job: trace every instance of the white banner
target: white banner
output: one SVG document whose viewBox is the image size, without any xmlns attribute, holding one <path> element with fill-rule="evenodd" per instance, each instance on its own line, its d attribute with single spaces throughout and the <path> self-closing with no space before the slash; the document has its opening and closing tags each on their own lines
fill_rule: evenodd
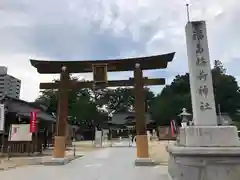
<svg viewBox="0 0 240 180">
<path fill-rule="evenodd" d="M 5 119 L 5 115 L 4 104 L 0 104 L 0 132 L 4 132 Z"/>
<path fill-rule="evenodd" d="M 12 124 L 9 132 L 9 141 L 32 141 L 32 134 L 33 133 L 29 132 L 30 124 Z"/>
</svg>

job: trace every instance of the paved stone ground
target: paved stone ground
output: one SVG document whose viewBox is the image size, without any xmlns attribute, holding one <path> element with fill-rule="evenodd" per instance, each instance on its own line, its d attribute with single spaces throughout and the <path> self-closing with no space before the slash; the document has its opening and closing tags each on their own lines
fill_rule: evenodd
<svg viewBox="0 0 240 180">
<path fill-rule="evenodd" d="M 168 161 L 169 155 L 167 151 L 166 152 L 166 147 L 170 144 L 174 143 L 174 141 L 151 141 L 149 144 L 149 152 L 151 157 L 155 162 L 160 164 L 163 165 L 168 165 Z"/>
<path fill-rule="evenodd" d="M 50 148 L 44 151 L 42 156 L 26 156 L 12 157 L 8 160 L 5 156 L 5 158 L 1 158 L 0 156 L 0 171 L 2 170 L 6 170 L 12 168 L 21 166 L 25 166 L 29 165 L 38 164 L 42 162 L 49 161 L 51 158 L 52 160 L 52 148 Z M 97 148 L 95 148 L 94 143 L 93 145 L 92 141 L 81 141 L 79 142 L 75 142 L 76 146 L 75 154 L 78 156 L 80 155 L 84 155 L 92 151 L 97 150 L 99 149 Z M 73 147 L 71 147 L 66 151 L 66 155 L 70 157 L 73 156 L 74 152 L 73 151 Z M 107 147 L 107 143 L 105 143 L 106 148 Z"/>
<path fill-rule="evenodd" d="M 17 167 L 22 166 L 34 165 L 39 164 L 43 162 L 50 161 L 52 158 L 52 150 L 46 150 L 42 156 L 32 156 L 20 157 L 22 156 L 16 157 L 12 157 L 9 159 L 5 157 L 0 160 L 0 171 L 2 170 L 6 170 Z M 73 151 L 71 150 L 67 151 L 66 152 L 66 156 L 70 157 L 68 158 L 73 158 Z M 84 155 L 84 151 L 81 149 L 80 151 L 76 150 L 76 157 L 80 155 Z"/>
<path fill-rule="evenodd" d="M 33 166 L 21 167 L 13 169 L 6 171 L 0 171 L 0 177 L 9 180 L 15 180 L 20 177 L 26 180 L 58 179 L 59 180 L 114 180 L 144 180 L 148 179 L 155 180 L 168 180 L 167 166 L 145 167 L 135 167 L 134 162 L 136 155 L 136 149 L 133 147 L 113 147 L 111 148 L 106 148 L 88 153 L 84 157 L 71 162 L 71 163 L 64 166 Z M 123 143 L 122 146 L 126 146 L 128 145 Z M 120 144 L 117 145 L 120 146 Z"/>
</svg>

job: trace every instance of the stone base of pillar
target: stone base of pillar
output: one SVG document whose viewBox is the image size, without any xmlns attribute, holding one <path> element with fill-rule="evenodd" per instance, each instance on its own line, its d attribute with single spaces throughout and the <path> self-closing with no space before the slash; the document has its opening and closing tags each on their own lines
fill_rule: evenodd
<svg viewBox="0 0 240 180">
<path fill-rule="evenodd" d="M 150 158 L 137 158 L 134 163 L 135 163 L 135 166 L 155 166 L 158 164 L 156 163 Z"/>
<path fill-rule="evenodd" d="M 148 143 L 148 136 L 146 135 L 137 135 L 136 138 L 136 144 L 137 154 L 137 158 L 149 158 Z"/>
<path fill-rule="evenodd" d="M 193 126 L 188 126 L 190 127 L 180 128 L 179 141 L 174 144 L 172 144 L 167 147 L 167 151 L 169 152 L 169 162 L 168 167 L 170 176 L 176 180 L 219 180 L 225 180 L 229 179 L 234 180 L 238 180 L 240 175 L 240 144 L 237 133 L 237 128 L 234 126 L 212 126 L 207 127 Z"/>
<path fill-rule="evenodd" d="M 148 136 L 146 135 L 137 135 L 136 138 L 137 155 L 137 159 L 135 161 L 135 166 L 152 166 L 156 165 L 156 163 L 150 159 L 152 158 L 149 157 L 148 142 Z"/>
<path fill-rule="evenodd" d="M 65 136 L 55 136 L 54 146 L 54 150 L 53 157 L 56 158 L 64 158 L 65 156 L 65 148 L 66 150 L 65 146 L 66 140 Z"/>
<path fill-rule="evenodd" d="M 44 162 L 41 164 L 48 166 L 53 166 L 64 165 L 68 164 L 71 160 L 69 158 L 65 157 L 66 158 L 53 158 L 50 160 Z"/>
<path fill-rule="evenodd" d="M 229 147 L 240 146 L 240 142 L 238 138 L 238 134 L 237 129 L 235 126 L 188 126 L 184 128 L 180 128 L 179 141 L 179 145 L 183 146 L 196 147 Z"/>
</svg>

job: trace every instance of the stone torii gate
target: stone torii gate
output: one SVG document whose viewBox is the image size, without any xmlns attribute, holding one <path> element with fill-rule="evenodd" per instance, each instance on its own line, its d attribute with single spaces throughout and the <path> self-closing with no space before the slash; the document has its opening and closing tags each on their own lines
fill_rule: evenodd
<svg viewBox="0 0 240 180">
<path fill-rule="evenodd" d="M 107 60 L 85 61 L 56 61 L 30 60 L 32 66 L 34 66 L 40 74 L 60 74 L 60 81 L 55 83 L 40 83 L 40 89 L 59 89 L 58 106 L 55 141 L 54 144 L 54 158 L 64 158 L 65 156 L 66 134 L 68 110 L 68 90 L 76 88 L 103 88 L 107 87 L 130 86 L 134 86 L 135 92 L 135 108 L 136 126 L 137 138 L 136 142 L 137 146 L 137 160 L 144 159 L 144 161 L 149 158 L 147 134 L 144 114 L 145 112 L 145 107 L 144 86 L 155 85 L 165 85 L 165 79 L 163 78 L 152 79 L 144 78 L 142 70 L 161 69 L 167 68 L 168 62 L 171 62 L 175 53 L 170 53 L 168 54 L 145 57 L 123 59 Z M 107 76 L 107 72 L 118 72 L 120 71 L 134 71 L 134 77 L 127 80 L 108 81 Z M 93 81 L 79 82 L 71 81 L 69 75 L 71 73 L 90 73 L 93 72 Z"/>
</svg>

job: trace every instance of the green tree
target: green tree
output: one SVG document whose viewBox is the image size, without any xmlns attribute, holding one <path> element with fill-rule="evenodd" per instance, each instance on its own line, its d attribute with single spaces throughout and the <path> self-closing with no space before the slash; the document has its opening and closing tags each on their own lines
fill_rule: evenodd
<svg viewBox="0 0 240 180">
<path fill-rule="evenodd" d="M 46 107 L 47 109 L 45 110 L 49 113 L 56 113 L 57 109 L 57 91 L 55 90 L 42 90 L 40 93 L 42 94 L 35 100 L 35 104 L 40 105 L 42 105 Z"/>
<path fill-rule="evenodd" d="M 170 120 L 174 119 L 178 119 L 178 114 L 180 114 L 182 110 L 182 108 L 186 108 L 190 112 L 192 111 L 191 104 L 191 99 L 189 81 L 189 74 L 187 73 L 184 75 L 177 75 L 170 85 L 165 86 L 160 94 L 157 95 L 154 100 L 150 109 L 151 114 L 153 119 L 156 120 L 157 124 L 160 125 L 169 125 Z"/>
<path fill-rule="evenodd" d="M 76 124 L 81 126 L 82 127 L 87 127 L 93 124 L 100 124 L 108 118 L 106 114 L 103 110 L 99 109 L 96 99 L 95 99 L 93 91 L 90 89 L 74 89 L 68 91 L 68 120 L 70 124 Z M 47 112 L 52 113 L 57 113 L 58 94 L 58 90 L 43 90 L 42 92 L 41 90 L 41 95 L 36 99 L 35 103 L 47 107 Z M 72 81 L 77 81 L 77 79 L 75 78 L 71 78 Z M 54 80 L 55 83 L 58 80 Z"/>
<path fill-rule="evenodd" d="M 225 112 L 231 114 L 229 115 L 233 115 L 235 113 L 239 106 L 240 99 L 240 95 L 238 92 L 237 94 L 238 87 L 239 88 L 236 80 L 233 76 L 226 74 L 226 70 L 223 65 L 221 61 L 217 60 L 216 60 L 214 64 L 214 68 L 212 70 L 213 84 L 217 109 L 219 108 L 219 104 L 220 106 L 221 112 Z"/>
<path fill-rule="evenodd" d="M 107 109 L 109 113 L 116 112 L 126 112 L 134 110 L 134 100 L 135 102 L 134 89 L 132 88 L 118 88 L 116 89 L 108 89 L 106 90 L 104 95 L 99 99 L 100 104 L 104 105 L 106 109 Z M 145 95 L 146 111 L 151 104 L 154 98 L 154 93 L 147 88 L 144 89 Z"/>
<path fill-rule="evenodd" d="M 190 108 L 191 102 L 191 98 L 190 94 L 185 94 L 183 95 L 173 95 L 172 97 L 168 96 L 169 97 L 163 97 L 160 95 L 157 96 L 154 101 L 152 106 L 151 107 L 151 114 L 153 119 L 156 120 L 157 124 L 161 126 L 169 125 L 170 120 L 174 119 L 177 120 L 179 119 L 178 114 L 180 114 L 183 107 L 187 108 L 191 113 L 191 106 Z"/>
</svg>

